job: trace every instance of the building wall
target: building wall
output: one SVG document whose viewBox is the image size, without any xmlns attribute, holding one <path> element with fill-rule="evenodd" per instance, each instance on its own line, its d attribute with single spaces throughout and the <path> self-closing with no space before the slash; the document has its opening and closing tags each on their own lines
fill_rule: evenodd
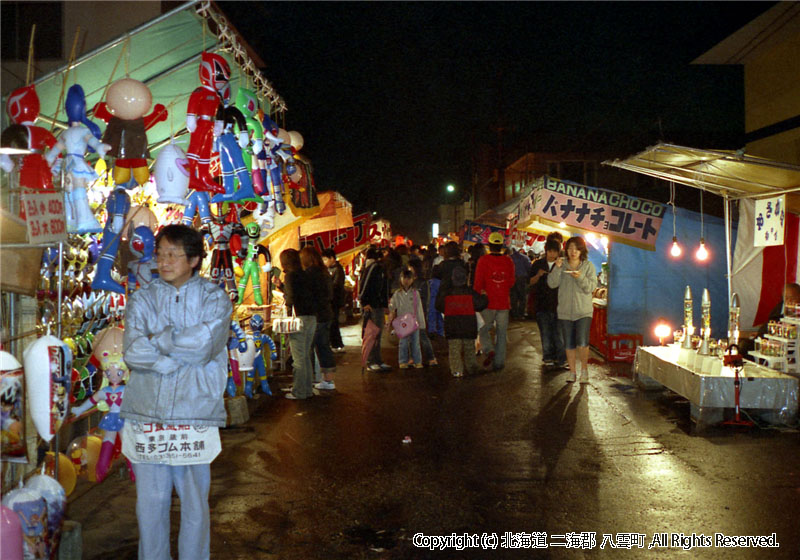
<svg viewBox="0 0 800 560">
<path fill-rule="evenodd" d="M 745 118 L 746 132 L 750 133 L 771 125 L 800 117 L 800 33 L 788 36 L 784 40 L 745 62 Z M 800 164 L 800 122 L 789 130 L 774 134 L 747 144 L 747 153 L 753 155 L 789 163 Z"/>
</svg>

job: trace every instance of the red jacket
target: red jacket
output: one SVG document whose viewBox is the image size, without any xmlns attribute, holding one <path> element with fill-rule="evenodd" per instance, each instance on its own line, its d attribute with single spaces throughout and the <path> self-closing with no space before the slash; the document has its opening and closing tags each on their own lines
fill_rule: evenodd
<svg viewBox="0 0 800 560">
<path fill-rule="evenodd" d="M 494 253 L 490 253 L 480 257 L 477 263 L 474 282 L 474 290 L 479 293 L 487 293 L 489 302 L 487 309 L 500 310 L 510 310 L 510 291 L 515 283 L 515 266 L 510 256 Z"/>
</svg>

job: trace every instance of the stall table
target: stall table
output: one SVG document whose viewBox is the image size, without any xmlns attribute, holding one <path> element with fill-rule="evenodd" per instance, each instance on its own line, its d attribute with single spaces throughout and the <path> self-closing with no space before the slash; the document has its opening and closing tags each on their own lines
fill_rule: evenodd
<svg viewBox="0 0 800 560">
<path fill-rule="evenodd" d="M 638 347 L 633 368 L 636 378 L 645 387 L 665 387 L 689 400 L 691 416 L 697 430 L 722 421 L 724 409 L 735 407 L 734 370 L 722 366 L 719 358 L 699 356 L 694 350 L 681 349 L 676 345 L 651 347 Z M 745 360 L 744 368 L 740 373 L 740 408 L 745 409 L 758 409 L 769 421 L 785 424 L 795 424 L 798 408 L 798 378 L 768 368 Z"/>
</svg>

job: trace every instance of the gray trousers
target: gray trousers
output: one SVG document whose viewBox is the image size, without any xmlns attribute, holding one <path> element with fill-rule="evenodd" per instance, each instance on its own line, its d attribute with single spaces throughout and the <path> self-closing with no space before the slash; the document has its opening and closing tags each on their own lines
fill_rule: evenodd
<svg viewBox="0 0 800 560">
<path fill-rule="evenodd" d="M 451 373 L 459 372 L 461 373 L 476 374 L 479 370 L 475 352 L 474 339 L 447 339 L 449 352 L 449 363 Z"/>
<path fill-rule="evenodd" d="M 170 560 L 170 510 L 173 486 L 176 490 L 181 504 L 178 552 L 180 560 L 208 560 L 210 555 L 210 523 L 208 499 L 210 487 L 210 464 L 175 466 L 146 463 L 132 463 L 136 479 L 137 499 L 136 510 L 140 534 L 138 552 L 139 560 Z"/>
</svg>

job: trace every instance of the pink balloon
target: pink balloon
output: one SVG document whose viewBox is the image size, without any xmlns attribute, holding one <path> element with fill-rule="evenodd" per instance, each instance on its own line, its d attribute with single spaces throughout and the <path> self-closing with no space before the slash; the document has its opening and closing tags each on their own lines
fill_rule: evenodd
<svg viewBox="0 0 800 560">
<path fill-rule="evenodd" d="M 23 534 L 20 520 L 17 514 L 9 508 L 3 505 L 0 511 L 0 556 L 5 560 L 23 560 Z"/>
</svg>

